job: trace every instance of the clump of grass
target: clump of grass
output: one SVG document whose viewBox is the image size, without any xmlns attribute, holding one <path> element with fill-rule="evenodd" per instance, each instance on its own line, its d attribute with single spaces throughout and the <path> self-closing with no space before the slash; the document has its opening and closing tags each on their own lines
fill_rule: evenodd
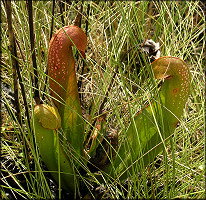
<svg viewBox="0 0 206 200">
<path fill-rule="evenodd" d="M 2 120 L 2 133 L 1 148 L 2 152 L 1 175 L 2 198 L 57 198 L 59 194 L 58 187 L 46 170 L 32 138 L 33 130 L 33 111 L 35 104 L 33 97 L 34 89 L 38 90 L 41 98 L 45 95 L 44 103 L 50 100 L 48 84 L 45 82 L 46 78 L 47 55 L 51 29 L 51 22 L 53 17 L 54 31 L 62 26 L 74 23 L 78 13 L 82 14 L 81 23 L 82 30 L 86 30 L 86 21 L 88 25 L 88 47 L 86 55 L 86 65 L 82 73 L 82 63 L 78 60 L 76 61 L 78 79 L 82 81 L 80 92 L 86 130 L 88 134 L 100 114 L 106 114 L 106 130 L 115 129 L 119 134 L 119 138 L 123 137 L 133 115 L 147 104 L 148 100 L 158 91 L 154 90 L 158 83 L 152 76 L 150 65 L 141 52 L 136 49 L 123 60 L 123 54 L 146 39 L 152 39 L 160 44 L 162 56 L 172 55 L 185 60 L 189 66 L 192 78 L 190 95 L 180 122 L 168 145 L 166 151 L 159 154 L 154 162 L 142 171 L 131 174 L 125 182 L 120 182 L 100 173 L 94 174 L 90 173 L 81 179 L 85 189 L 75 195 L 96 195 L 93 188 L 104 184 L 104 194 L 113 198 L 191 198 L 195 199 L 204 197 L 205 173 L 204 162 L 205 112 L 204 108 L 205 100 L 205 82 L 204 69 L 205 63 L 205 20 L 204 5 L 199 1 L 170 1 L 158 2 L 154 1 L 122 2 L 87 1 L 77 3 L 73 1 L 69 4 L 63 1 L 61 9 L 57 3 L 54 9 L 54 16 L 52 16 L 52 2 L 33 1 L 33 13 L 36 57 L 38 76 L 38 88 L 33 88 L 33 84 L 35 75 L 32 63 L 32 54 L 31 50 L 26 2 L 22 1 L 12 1 L 12 24 L 17 46 L 17 60 L 19 64 L 22 82 L 26 92 L 26 100 L 31 122 L 27 118 L 22 93 L 19 89 L 20 112 L 23 124 L 21 125 L 16 117 L 16 107 L 12 105 L 8 90 L 13 91 L 16 86 L 13 81 L 12 56 L 9 47 L 8 28 L 5 4 L 1 4 L 2 8 L 2 24 L 1 28 L 2 46 L 1 76 L 2 88 L 1 92 L 2 110 L 1 114 Z M 134 63 L 134 59 L 141 60 L 139 69 Z M 67 197 L 66 193 L 62 191 L 62 198 Z M 105 101 L 103 108 L 101 106 L 103 101 Z M 21 140 L 23 136 L 25 143 Z"/>
</svg>

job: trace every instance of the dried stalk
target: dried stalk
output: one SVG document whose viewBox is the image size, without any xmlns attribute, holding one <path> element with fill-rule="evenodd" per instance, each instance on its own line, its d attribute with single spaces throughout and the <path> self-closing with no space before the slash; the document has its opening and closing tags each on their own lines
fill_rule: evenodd
<svg viewBox="0 0 206 200">
<path fill-rule="evenodd" d="M 12 68 L 13 74 L 14 93 L 15 105 L 16 109 L 17 119 L 20 125 L 21 126 L 22 126 L 21 113 L 19 98 L 18 80 L 19 78 L 19 83 L 21 87 L 21 91 L 23 99 L 25 109 L 25 113 L 27 118 L 28 124 L 30 131 L 31 131 L 29 114 L 28 105 L 27 103 L 25 90 L 20 72 L 19 65 L 19 64 L 16 58 L 17 58 L 16 40 L 14 34 L 12 26 L 12 15 L 11 0 L 7 0 L 9 1 L 5 1 L 7 17 L 8 27 L 9 34 L 10 48 L 12 62 L 13 70 Z M 29 152 L 27 143 L 25 139 L 24 138 L 22 131 L 20 136 L 25 148 L 25 155 L 26 157 L 28 152 Z M 13 114 L 12 115 L 14 118 Z M 18 74 L 18 78 L 17 76 Z"/>
<path fill-rule="evenodd" d="M 63 2 L 61 1 L 59 1 L 59 5 L 61 17 L 62 24 L 65 25 L 65 23 L 63 13 Z"/>
<path fill-rule="evenodd" d="M 81 102 L 82 97 L 82 93 L 79 91 L 81 91 L 82 83 L 82 78 L 83 80 L 82 75 L 83 75 L 86 63 L 83 61 L 83 67 L 82 65 L 81 75 L 78 81 L 79 98 Z M 86 24 L 85 31 L 86 35 L 89 35 L 87 34 L 88 30 L 88 20 L 86 20 Z M 91 4 L 88 4 L 87 11 L 87 18 L 89 17 L 90 5 Z M 81 6 L 81 12 L 79 13 L 82 13 L 83 9 L 83 3 Z M 81 28 L 81 18 L 83 17 L 80 17 L 79 25 Z"/>
<path fill-rule="evenodd" d="M 54 14 L 55 4 L 55 0 L 53 0 L 52 13 L 52 19 L 51 24 L 50 37 L 51 40 L 53 33 L 54 19 Z"/>
<path fill-rule="evenodd" d="M 55 4 L 55 0 L 53 0 L 52 11 L 52 19 L 51 23 L 50 36 L 50 40 L 51 40 L 53 33 L 54 19 L 54 14 Z M 46 75 L 44 89 L 43 88 L 43 93 L 42 100 L 44 100 L 46 88 L 48 77 L 47 78 L 48 73 L 48 69 L 46 66 L 46 70 L 45 75 Z"/>
<path fill-rule="evenodd" d="M 38 77 L 37 64 L 36 60 L 35 47 L 34 42 L 35 38 L 33 24 L 33 15 L 32 0 L 27 0 L 27 7 L 29 19 L 30 35 L 30 42 L 31 46 L 32 58 L 34 74 L 34 84 L 33 82 L 35 90 L 34 91 L 34 99 L 38 105 L 40 102 L 40 96 L 38 88 Z"/>
<path fill-rule="evenodd" d="M 14 95 L 15 103 L 16 113 L 17 119 L 20 125 L 22 125 L 21 114 L 20 110 L 19 94 L 18 83 L 17 72 L 17 68 L 19 68 L 18 63 L 16 59 L 17 55 L 15 39 L 13 30 L 12 25 L 12 18 L 11 1 L 9 0 L 10 1 L 5 1 L 7 17 L 8 28 L 9 38 L 10 45 L 9 46 L 10 51 L 12 56 L 11 55 L 12 65 L 13 80 L 14 90 Z"/>
</svg>

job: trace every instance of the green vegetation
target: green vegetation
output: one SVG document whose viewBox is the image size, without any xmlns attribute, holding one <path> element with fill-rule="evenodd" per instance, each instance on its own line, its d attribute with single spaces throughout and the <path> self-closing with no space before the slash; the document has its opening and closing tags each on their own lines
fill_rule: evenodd
<svg viewBox="0 0 206 200">
<path fill-rule="evenodd" d="M 80 184 L 76 184 L 74 193 L 70 194 L 75 197 L 129 198 L 203 198 L 205 193 L 204 139 L 205 135 L 204 93 L 205 79 L 204 73 L 205 59 L 204 55 L 205 43 L 205 18 L 204 7 L 200 1 L 173 1 L 155 2 L 146 1 L 116 2 L 92 1 L 64 3 L 55 2 L 54 15 L 52 15 L 53 2 L 49 1 L 33 1 L 34 51 L 32 51 L 32 42 L 30 38 L 31 23 L 28 17 L 31 13 L 25 1 L 11 1 L 14 38 L 12 34 L 5 0 L 2 4 L 2 25 L 1 29 L 2 45 L 2 61 L 1 76 L 2 88 L 1 92 L 2 110 L 1 114 L 2 122 L 1 130 L 2 134 L 1 147 L 2 152 L 1 193 L 2 198 L 46 198 L 65 198 L 69 195 L 56 184 L 45 166 L 36 143 L 35 134 L 35 127 L 34 108 L 38 100 L 33 98 L 39 96 L 43 103 L 50 105 L 52 100 L 47 72 L 47 59 L 50 37 L 53 28 L 53 33 L 65 25 L 77 24 L 87 35 L 86 59 L 83 61 L 77 50 L 73 48 L 79 91 L 79 95 L 82 109 L 85 133 L 85 142 L 84 149 L 86 160 L 88 155 L 95 154 L 96 147 L 108 132 L 118 133 L 120 146 L 126 135 L 132 137 L 132 131 L 128 127 L 135 120 L 137 125 L 141 123 L 133 117 L 154 99 L 164 101 L 164 90 L 160 90 L 160 85 L 164 86 L 167 81 L 156 80 L 148 58 L 139 48 L 147 38 L 160 43 L 161 56 L 172 56 L 177 57 L 185 61 L 189 67 L 191 78 L 190 93 L 177 127 L 167 143 L 163 140 L 162 150 L 151 164 L 141 162 L 136 169 L 137 159 L 132 160 L 130 168 L 124 169 L 124 175 L 127 179 L 119 180 L 123 170 L 112 160 L 112 167 L 115 167 L 115 174 L 111 175 L 109 170 L 92 173 L 83 159 L 78 159 L 78 164 L 82 165 L 85 171 L 77 169 L 76 178 L 80 179 Z M 13 93 L 14 99 L 9 98 L 9 89 Z M 170 119 L 174 115 L 179 118 L 181 114 L 171 113 Z M 77 167 L 75 155 L 72 167 Z M 158 130 L 159 137 L 163 136 L 163 130 Z M 97 189 L 101 187 L 105 190 L 102 193 Z M 166 119 L 162 116 L 162 123 L 165 124 Z M 93 136 L 95 135 L 96 141 L 90 141 Z M 16 43 L 17 54 L 12 52 L 15 48 Z M 148 151 L 142 161 L 151 153 Z M 72 154 L 65 149 L 68 155 Z M 57 135 L 57 140 L 62 138 Z M 132 144 L 136 146 L 139 142 Z M 161 117 L 157 116 L 161 122 Z"/>
</svg>

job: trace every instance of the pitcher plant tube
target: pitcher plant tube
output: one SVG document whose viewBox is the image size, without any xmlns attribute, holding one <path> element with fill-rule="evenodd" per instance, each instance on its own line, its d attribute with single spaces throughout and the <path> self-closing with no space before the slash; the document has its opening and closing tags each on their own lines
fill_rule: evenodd
<svg viewBox="0 0 206 200">
<path fill-rule="evenodd" d="M 142 166 L 145 167 L 151 162 L 152 162 L 157 155 L 165 146 L 165 141 L 169 138 L 176 128 L 183 111 L 183 109 L 188 98 L 190 89 L 190 72 L 186 63 L 181 59 L 174 57 L 160 57 L 151 64 L 154 75 L 156 79 L 162 79 L 163 83 L 159 92 L 159 95 L 152 100 L 150 104 L 137 113 L 133 118 L 131 123 L 126 132 L 124 141 L 119 145 L 121 145 L 117 153 L 116 158 L 112 166 L 111 166 L 106 170 L 110 175 L 115 176 L 115 172 L 121 172 L 120 179 L 125 178 L 127 170 L 134 170 L 135 165 L 139 171 Z"/>
<path fill-rule="evenodd" d="M 85 33 L 78 26 L 67 26 L 58 30 L 52 38 L 49 45 L 48 60 L 48 74 L 50 78 L 49 82 L 51 91 L 51 95 L 53 98 L 53 106 L 49 106 L 44 104 L 37 105 L 34 110 L 35 118 L 36 139 L 40 152 L 41 156 L 49 171 L 53 171 L 52 174 L 56 181 L 60 183 L 65 190 L 74 190 L 77 183 L 75 176 L 75 167 L 73 166 L 73 162 L 83 155 L 83 143 L 84 133 L 81 109 L 78 92 L 74 60 L 72 50 L 72 46 L 76 47 L 80 53 L 84 56 L 84 52 L 87 44 L 87 38 Z M 64 150 L 65 146 L 68 148 L 68 152 Z M 64 140 L 65 145 L 61 145 Z M 71 151 L 71 155 L 67 154 Z M 76 166 L 78 169 L 78 165 L 76 162 Z"/>
</svg>

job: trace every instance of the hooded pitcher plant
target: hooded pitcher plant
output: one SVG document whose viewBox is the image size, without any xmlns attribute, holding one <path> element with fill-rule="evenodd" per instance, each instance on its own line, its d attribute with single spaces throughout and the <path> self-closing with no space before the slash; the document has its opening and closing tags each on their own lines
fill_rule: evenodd
<svg viewBox="0 0 206 200">
<path fill-rule="evenodd" d="M 34 116 L 36 139 L 42 159 L 53 176 L 56 181 L 65 189 L 69 191 L 74 190 L 77 183 L 78 185 L 78 177 L 75 172 L 79 167 L 78 161 L 83 155 L 84 131 L 83 124 L 80 101 L 79 101 L 76 75 L 72 50 L 74 45 L 83 56 L 87 43 L 87 38 L 84 32 L 79 27 L 73 26 L 68 26 L 62 28 L 57 31 L 50 41 L 48 57 L 48 71 L 50 88 L 54 106 L 45 105 L 45 104 L 36 105 L 34 111 Z M 119 178 L 122 179 L 126 178 L 126 171 L 135 169 L 139 170 L 154 160 L 155 156 L 165 147 L 165 142 L 174 131 L 183 112 L 184 107 L 189 95 L 190 81 L 190 73 L 187 64 L 181 59 L 174 57 L 160 57 L 151 64 L 155 78 L 163 81 L 159 94 L 153 99 L 149 105 L 138 112 L 132 119 L 131 123 L 126 131 L 125 136 L 119 146 L 114 160 L 110 157 L 111 153 L 107 153 L 108 158 L 113 163 L 103 171 L 114 177 L 120 173 Z"/>
<path fill-rule="evenodd" d="M 86 35 L 82 30 L 82 29 L 76 26 L 67 26 L 58 30 L 52 38 L 49 45 L 48 60 L 48 71 L 50 88 L 54 106 L 50 106 L 43 104 L 37 105 L 34 110 L 34 118 L 36 133 L 36 139 L 40 152 L 41 156 L 49 171 L 53 171 L 52 174 L 56 181 L 60 183 L 63 188 L 67 190 L 74 190 L 77 181 L 75 177 L 75 168 L 78 168 L 77 160 L 83 155 L 83 140 L 84 136 L 83 125 L 80 102 L 79 100 L 74 60 L 72 50 L 72 46 L 75 46 L 83 56 L 87 43 L 87 39 Z M 77 163 L 75 167 L 73 163 Z M 62 144 L 64 140 L 64 146 Z"/>
<path fill-rule="evenodd" d="M 118 178 L 123 179 L 127 176 L 127 172 L 133 170 L 141 170 L 142 167 L 146 167 L 151 162 L 152 162 L 157 155 L 165 146 L 165 142 L 173 133 L 176 128 L 183 111 L 184 107 L 189 95 L 190 85 L 190 72 L 186 63 L 181 59 L 174 57 L 160 57 L 151 64 L 154 75 L 156 79 L 161 79 L 163 83 L 158 95 L 152 100 L 150 104 L 137 113 L 133 118 L 131 123 L 126 132 L 124 141 L 122 143 L 117 153 L 116 158 L 112 165 L 105 171 L 114 177 L 116 172 L 118 172 Z"/>
</svg>

